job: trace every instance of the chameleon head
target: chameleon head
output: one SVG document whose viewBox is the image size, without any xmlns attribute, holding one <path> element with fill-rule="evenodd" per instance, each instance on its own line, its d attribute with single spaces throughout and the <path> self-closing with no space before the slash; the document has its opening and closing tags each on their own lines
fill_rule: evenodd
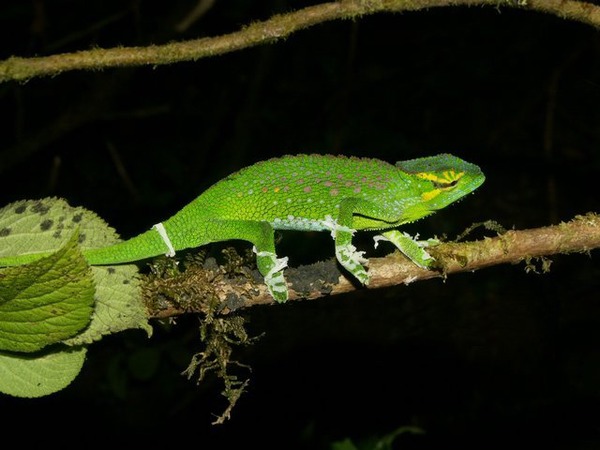
<svg viewBox="0 0 600 450">
<path fill-rule="evenodd" d="M 484 182 L 485 177 L 480 168 L 457 157 L 449 154 L 442 154 L 434 156 L 421 158 L 396 163 L 396 167 L 410 176 L 414 183 L 418 185 L 419 198 L 408 208 L 412 211 L 405 211 L 414 220 L 425 216 L 445 207 L 477 189 Z"/>
</svg>

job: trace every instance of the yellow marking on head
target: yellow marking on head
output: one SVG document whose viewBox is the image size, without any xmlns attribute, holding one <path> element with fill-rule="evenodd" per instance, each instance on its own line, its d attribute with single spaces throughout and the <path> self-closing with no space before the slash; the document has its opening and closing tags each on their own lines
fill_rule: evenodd
<svg viewBox="0 0 600 450">
<path fill-rule="evenodd" d="M 422 172 L 424 173 L 417 173 L 416 176 L 423 179 L 431 181 L 439 182 L 439 177 L 436 175 L 432 173 Z"/>
<path fill-rule="evenodd" d="M 434 173 L 424 172 L 415 174 L 417 177 L 440 184 L 450 184 L 455 181 L 459 180 L 466 172 L 457 172 L 452 169 L 443 172 L 440 176 Z"/>
<path fill-rule="evenodd" d="M 433 189 L 435 190 L 428 191 L 421 194 L 422 200 L 424 201 L 428 201 L 438 196 L 442 191 L 441 189 Z"/>
<path fill-rule="evenodd" d="M 465 173 L 464 171 L 462 172 L 455 172 L 453 169 L 448 171 L 443 172 L 443 176 L 450 182 L 452 182 L 460 179 Z"/>
</svg>

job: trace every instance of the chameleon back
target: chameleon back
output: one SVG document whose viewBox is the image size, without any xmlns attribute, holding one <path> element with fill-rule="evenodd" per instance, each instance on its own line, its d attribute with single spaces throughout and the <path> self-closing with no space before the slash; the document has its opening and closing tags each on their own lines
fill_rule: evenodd
<svg viewBox="0 0 600 450">
<path fill-rule="evenodd" d="M 326 229 L 319 223 L 327 216 L 335 215 L 343 199 L 358 198 L 393 204 L 399 185 L 404 192 L 413 182 L 394 166 L 383 161 L 374 159 L 325 155 L 296 155 L 263 161 L 232 174 L 210 188 L 190 206 L 204 211 L 204 217 L 213 216 L 222 219 L 268 221 L 277 229 L 314 230 Z"/>
</svg>

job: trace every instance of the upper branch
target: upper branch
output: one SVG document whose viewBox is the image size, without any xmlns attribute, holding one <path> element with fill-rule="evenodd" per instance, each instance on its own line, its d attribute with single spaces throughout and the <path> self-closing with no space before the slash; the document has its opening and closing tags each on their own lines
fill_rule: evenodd
<svg viewBox="0 0 600 450">
<path fill-rule="evenodd" d="M 470 6 L 483 5 L 519 7 L 526 10 L 539 11 L 548 13 L 600 27 L 600 7 L 582 1 L 572 0 L 398 0 L 342 0 L 309 7 L 293 12 L 274 16 L 267 20 L 249 25 L 236 32 L 221 36 L 143 47 L 123 47 L 108 49 L 96 49 L 32 58 L 13 57 L 0 62 L 0 82 L 12 80 L 27 80 L 34 77 L 59 74 L 66 71 L 90 69 L 97 70 L 115 67 L 148 65 L 153 66 L 200 59 L 275 41 L 288 36 L 295 32 L 323 22 L 339 19 L 350 19 L 365 15 L 383 12 L 412 11 L 436 7 L 465 5 Z"/>
</svg>

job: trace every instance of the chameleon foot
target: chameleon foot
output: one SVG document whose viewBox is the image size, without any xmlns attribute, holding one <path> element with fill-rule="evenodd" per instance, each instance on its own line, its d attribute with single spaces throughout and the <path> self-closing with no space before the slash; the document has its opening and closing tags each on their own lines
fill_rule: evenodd
<svg viewBox="0 0 600 450">
<path fill-rule="evenodd" d="M 336 257 L 340 264 L 350 272 L 361 284 L 366 285 L 369 283 L 370 277 L 363 265 L 369 262 L 367 259 L 363 257 L 364 252 L 355 250 L 357 248 L 350 244 L 340 246 L 336 246 Z"/>
<path fill-rule="evenodd" d="M 287 284 L 282 272 L 281 271 L 276 273 L 269 277 L 265 277 L 265 282 L 267 286 L 270 293 L 273 297 L 278 303 L 283 303 L 287 301 L 289 296 L 288 291 Z"/>
<path fill-rule="evenodd" d="M 392 242 L 399 250 L 415 264 L 421 268 L 428 269 L 432 267 L 435 260 L 424 248 L 425 247 L 431 246 L 439 244 L 439 241 L 432 239 L 425 241 L 416 241 L 408 233 L 402 233 L 396 229 L 382 233 L 382 235 L 374 236 L 375 244 L 375 248 L 377 247 L 380 240 L 384 240 Z"/>
<path fill-rule="evenodd" d="M 265 283 L 270 293 L 277 302 L 282 303 L 288 300 L 289 295 L 287 285 L 283 273 L 283 269 L 287 267 L 288 257 L 277 258 L 275 253 L 266 251 L 257 251 L 255 247 L 253 250 L 257 255 L 257 264 L 259 271 L 263 274 Z"/>
</svg>

